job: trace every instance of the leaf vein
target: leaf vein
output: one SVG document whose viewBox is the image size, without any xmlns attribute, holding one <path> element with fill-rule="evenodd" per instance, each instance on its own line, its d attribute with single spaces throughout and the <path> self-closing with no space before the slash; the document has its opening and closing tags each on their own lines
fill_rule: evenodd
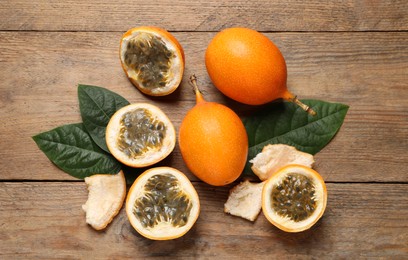
<svg viewBox="0 0 408 260">
<path fill-rule="evenodd" d="M 296 128 L 277 136 L 275 136 L 263 142 L 262 142 L 250 147 L 249 149 L 254 150 L 262 146 L 262 147 L 271 142 L 276 141 L 276 139 L 281 138 L 279 137 L 284 137 L 288 136 L 295 131 L 298 131 L 302 129 L 306 129 L 310 128 L 314 125 L 317 124 L 323 120 L 328 118 L 337 116 L 339 113 L 348 108 L 340 108 L 334 112 L 319 119 L 315 121 L 297 128 Z M 257 131 L 256 134 L 258 133 Z"/>
</svg>

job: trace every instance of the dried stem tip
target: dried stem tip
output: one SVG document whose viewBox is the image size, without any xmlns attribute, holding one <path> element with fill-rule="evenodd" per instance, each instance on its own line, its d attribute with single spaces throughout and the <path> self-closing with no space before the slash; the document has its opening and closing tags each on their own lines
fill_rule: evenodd
<svg viewBox="0 0 408 260">
<path fill-rule="evenodd" d="M 190 83 L 193 87 L 194 88 L 194 92 L 198 91 L 197 90 L 199 91 L 197 84 L 197 78 L 194 74 L 190 76 Z"/>
<path fill-rule="evenodd" d="M 203 101 L 205 101 L 203 97 L 202 98 L 202 94 L 198 87 L 197 82 L 197 78 L 194 74 L 190 76 L 190 83 L 193 87 L 194 91 L 196 95 L 196 102 L 199 103 Z"/>
<path fill-rule="evenodd" d="M 295 97 L 290 100 L 292 102 L 298 105 L 299 106 L 305 111 L 311 115 L 314 116 L 316 115 L 316 112 L 309 106 L 303 103 L 295 96 Z"/>
</svg>

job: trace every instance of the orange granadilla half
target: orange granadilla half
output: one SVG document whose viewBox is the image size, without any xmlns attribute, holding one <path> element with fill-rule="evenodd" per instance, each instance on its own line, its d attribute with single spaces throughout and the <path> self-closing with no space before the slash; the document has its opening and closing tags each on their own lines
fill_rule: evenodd
<svg viewBox="0 0 408 260">
<path fill-rule="evenodd" d="M 262 210 L 267 219 L 274 225 L 280 229 L 289 232 L 298 232 L 306 230 L 313 226 L 322 216 L 325 210 L 327 201 L 327 191 L 325 183 L 319 173 L 307 167 L 300 165 L 289 165 L 279 170 L 269 178 L 264 185 L 262 195 Z"/>
<path fill-rule="evenodd" d="M 155 96 L 162 96 L 167 95 L 175 91 L 181 83 L 185 65 L 184 52 L 182 47 L 175 37 L 167 31 L 158 27 L 146 26 L 129 29 L 123 36 L 120 43 L 120 56 L 121 64 L 127 76 L 134 85 L 142 92 L 148 95 Z"/>
<path fill-rule="evenodd" d="M 167 167 L 156 167 L 148 170 L 141 174 L 135 181 L 129 191 L 126 201 L 126 213 L 131 224 L 139 234 L 147 238 L 154 240 L 168 240 L 180 237 L 187 233 L 192 227 L 198 218 L 200 211 L 200 204 L 198 195 L 194 187 L 186 176 L 181 172 L 173 168 Z"/>
<path fill-rule="evenodd" d="M 146 103 L 135 103 L 124 107 L 118 110 L 111 118 L 106 129 L 106 140 L 107 146 L 112 155 L 119 161 L 126 165 L 137 168 L 149 166 L 160 161 L 169 155 L 174 149 L 176 141 L 175 129 L 172 123 L 163 111 L 154 105 Z"/>
</svg>

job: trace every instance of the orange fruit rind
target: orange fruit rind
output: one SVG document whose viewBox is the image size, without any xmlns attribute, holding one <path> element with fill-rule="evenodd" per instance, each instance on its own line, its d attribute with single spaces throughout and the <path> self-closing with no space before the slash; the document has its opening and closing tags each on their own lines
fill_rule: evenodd
<svg viewBox="0 0 408 260">
<path fill-rule="evenodd" d="M 229 196 L 224 206 L 224 212 L 236 216 L 241 217 L 250 221 L 255 221 L 261 210 L 262 204 L 262 191 L 264 183 L 254 183 L 247 180 L 237 185 L 230 190 Z"/>
<path fill-rule="evenodd" d="M 205 57 L 205 62 L 207 71 L 215 87 L 228 97 L 239 102 L 250 105 L 260 105 L 265 104 L 277 99 L 284 99 L 293 102 L 312 115 L 317 114 L 310 107 L 304 104 L 294 95 L 287 88 L 287 69 L 285 60 L 279 48 L 267 37 L 258 31 L 247 28 L 237 27 L 235 28 L 228 28 L 218 32 L 210 42 L 206 50 Z"/>
<path fill-rule="evenodd" d="M 245 166 L 248 152 L 248 137 L 244 126 L 241 120 L 233 110 L 224 105 L 213 102 L 208 102 L 204 99 L 197 86 L 195 76 L 191 76 L 191 81 L 194 86 L 196 97 L 196 105 L 188 111 L 180 126 L 179 133 L 179 145 L 182 157 L 190 171 L 198 178 L 208 184 L 215 186 L 223 186 L 231 183 L 238 179 Z"/>
<path fill-rule="evenodd" d="M 283 144 L 270 144 L 263 147 L 262 152 L 257 154 L 250 162 L 252 165 L 251 169 L 262 181 L 266 180 L 281 168 L 288 165 L 292 164 L 296 164 L 303 165 L 307 167 L 312 168 L 315 161 L 313 155 L 297 150 L 295 147 Z"/>
<path fill-rule="evenodd" d="M 81 207 L 86 213 L 86 223 L 87 223 L 97 230 L 101 230 L 105 228 L 119 212 L 126 196 L 126 182 L 123 171 L 116 174 L 97 174 L 84 178 L 89 192 L 87 202 Z"/>
</svg>

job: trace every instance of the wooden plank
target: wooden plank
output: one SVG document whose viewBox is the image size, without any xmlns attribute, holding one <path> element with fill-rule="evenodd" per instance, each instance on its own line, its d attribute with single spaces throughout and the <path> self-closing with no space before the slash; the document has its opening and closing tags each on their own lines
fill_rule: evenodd
<svg viewBox="0 0 408 260">
<path fill-rule="evenodd" d="M 286 0 L 272 1 L 266 0 L 244 1 L 213 0 L 209 1 L 178 1 L 162 0 L 150 2 L 141 0 L 133 1 L 103 1 L 99 0 L 83 1 L 55 1 L 3 0 L 0 9 L 0 30 L 29 30 L 80 31 L 126 31 L 131 27 L 143 25 L 156 25 L 172 31 L 217 31 L 227 27 L 240 26 L 248 27 L 263 31 L 369 31 L 408 30 L 408 2 L 404 0 L 370 1 L 361 1 L 357 0 L 347 1 L 321 1 L 317 0 L 307 1 Z"/>
<path fill-rule="evenodd" d="M 97 232 L 85 224 L 85 216 L 81 208 L 87 197 L 85 183 L 36 182 L 32 183 L 14 183 L 2 182 L 0 186 L 0 217 L 1 221 L 0 250 L 0 258 L 8 259 L 13 258 L 87 258 L 108 259 L 139 258 L 151 256 L 221 258 L 237 256 L 255 258 L 327 258 L 338 258 L 345 259 L 358 257 L 367 258 L 371 257 L 401 259 L 408 255 L 408 196 L 408 185 L 386 184 L 328 184 L 328 205 L 324 216 L 312 229 L 301 233 L 293 234 L 282 232 L 267 222 L 262 213 L 254 223 L 223 213 L 223 206 L 228 194 L 228 188 L 215 188 L 199 183 L 194 183 L 201 198 L 201 214 L 195 226 L 182 238 L 172 241 L 150 241 L 140 236 L 130 225 L 123 209 L 105 231 Z"/>
<path fill-rule="evenodd" d="M 147 101 L 162 107 L 178 129 L 184 115 L 194 104 L 194 96 L 188 83 L 189 74 L 196 74 L 208 100 L 226 104 L 240 113 L 253 108 L 241 105 L 226 98 L 211 84 L 204 65 L 204 51 L 214 33 L 174 33 L 186 50 L 186 68 L 184 80 L 178 91 L 165 98 L 153 98 L 142 95 L 127 80 L 120 66 L 118 55 L 118 43 L 122 33 L 94 32 L 0 32 L 0 100 L 1 123 L 0 128 L 0 163 L 2 167 L 1 180 L 21 179 L 56 180 L 73 179 L 52 165 L 31 140 L 31 136 L 64 124 L 80 121 L 76 89 L 78 83 L 107 87 L 125 97 L 132 102 Z M 289 89 L 300 97 L 345 103 L 351 106 L 343 126 L 336 138 L 316 158 L 316 168 L 327 181 L 385 181 L 408 182 L 408 175 L 400 173 L 408 166 L 408 106 L 406 102 L 408 98 L 407 84 L 408 80 L 408 38 L 406 32 L 394 32 L 384 33 L 371 32 L 365 33 L 267 33 L 281 49 L 287 61 Z M 174 152 L 163 164 L 175 167 L 187 173 L 191 179 L 195 178 L 187 171 L 177 147 Z"/>
</svg>

